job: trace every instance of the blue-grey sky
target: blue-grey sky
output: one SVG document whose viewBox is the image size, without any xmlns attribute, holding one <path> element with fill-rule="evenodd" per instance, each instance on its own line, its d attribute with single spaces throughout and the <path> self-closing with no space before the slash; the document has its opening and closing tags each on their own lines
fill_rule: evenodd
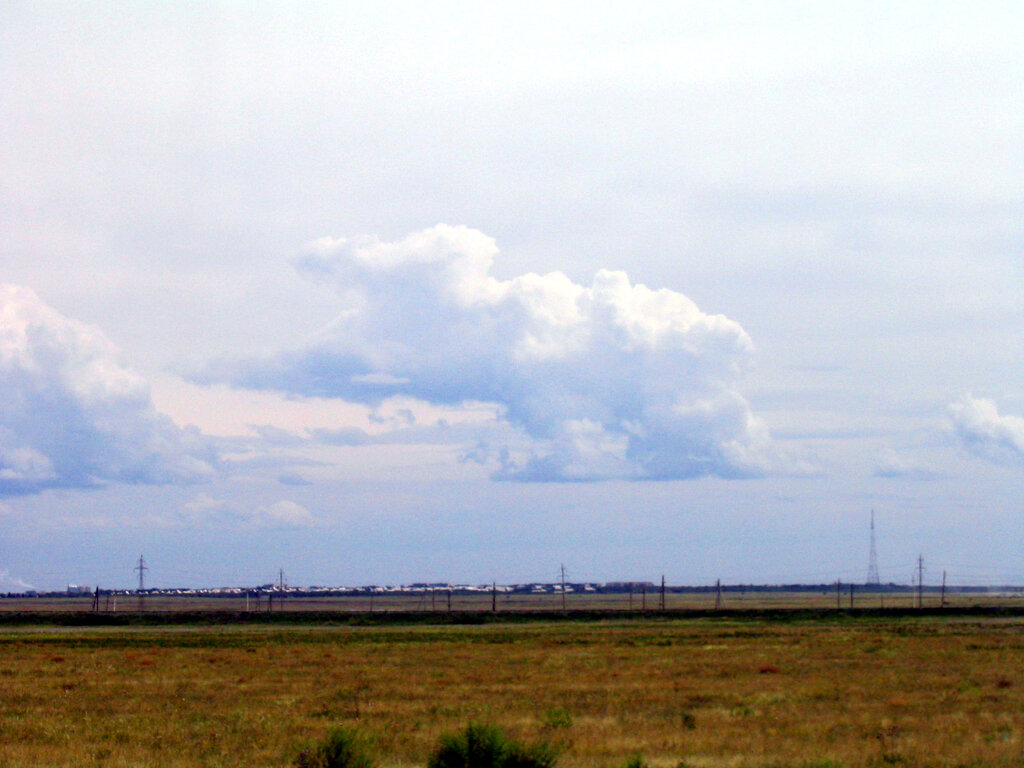
<svg viewBox="0 0 1024 768">
<path fill-rule="evenodd" d="M 140 552 L 156 585 L 232 585 L 271 582 L 282 567 L 293 584 L 554 580 L 562 563 L 576 580 L 667 579 L 673 583 L 863 580 L 867 570 L 869 512 L 876 510 L 881 578 L 908 582 L 920 553 L 933 581 L 1024 583 L 1024 25 L 1016 3 L 260 3 L 4 3 L 0 16 L 0 590 L 85 583 L 127 587 Z"/>
</svg>

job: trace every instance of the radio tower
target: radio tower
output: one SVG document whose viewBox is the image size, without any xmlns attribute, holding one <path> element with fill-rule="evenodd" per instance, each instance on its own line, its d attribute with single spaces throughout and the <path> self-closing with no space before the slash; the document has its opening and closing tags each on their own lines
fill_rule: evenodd
<svg viewBox="0 0 1024 768">
<path fill-rule="evenodd" d="M 866 583 L 868 585 L 880 585 L 880 578 L 878 569 L 876 545 L 874 515 L 874 510 L 871 511 L 870 535 L 870 547 L 869 562 Z"/>
</svg>

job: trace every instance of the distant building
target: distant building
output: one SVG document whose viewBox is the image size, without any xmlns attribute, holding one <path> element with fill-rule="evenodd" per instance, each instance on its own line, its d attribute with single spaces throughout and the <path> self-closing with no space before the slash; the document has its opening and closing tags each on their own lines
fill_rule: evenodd
<svg viewBox="0 0 1024 768">
<path fill-rule="evenodd" d="M 66 591 L 68 595 L 87 595 L 92 594 L 93 591 L 91 587 L 84 585 L 69 584 Z"/>
<path fill-rule="evenodd" d="M 615 581 L 605 583 L 605 588 L 610 589 L 639 589 L 648 588 L 653 589 L 655 586 L 653 582 L 647 581 Z"/>
</svg>

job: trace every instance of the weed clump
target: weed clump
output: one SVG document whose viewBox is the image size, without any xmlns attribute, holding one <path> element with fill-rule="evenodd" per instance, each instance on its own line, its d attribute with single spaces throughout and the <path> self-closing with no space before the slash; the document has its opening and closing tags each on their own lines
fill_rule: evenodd
<svg viewBox="0 0 1024 768">
<path fill-rule="evenodd" d="M 550 730 L 571 728 L 574 720 L 568 710 L 563 707 L 554 707 L 545 713 L 543 719 L 543 724 L 545 728 Z"/>
<path fill-rule="evenodd" d="M 353 729 L 342 727 L 331 730 L 321 743 L 303 749 L 296 760 L 295 768 L 374 768 L 375 763 L 371 756 L 369 747 L 365 739 Z"/>
<path fill-rule="evenodd" d="M 557 755 L 548 744 L 525 745 L 507 737 L 499 729 L 485 724 L 471 723 L 461 733 L 443 735 L 440 744 L 428 761 L 428 768 L 553 768 Z"/>
</svg>

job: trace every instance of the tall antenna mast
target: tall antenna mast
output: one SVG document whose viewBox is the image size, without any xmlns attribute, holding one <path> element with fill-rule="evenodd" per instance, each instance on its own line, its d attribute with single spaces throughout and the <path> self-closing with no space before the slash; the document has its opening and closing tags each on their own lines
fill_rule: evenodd
<svg viewBox="0 0 1024 768">
<path fill-rule="evenodd" d="M 880 580 L 877 559 L 874 513 L 873 508 L 871 512 L 870 533 L 870 546 L 869 563 L 866 581 L 866 585 L 880 585 Z"/>
</svg>

